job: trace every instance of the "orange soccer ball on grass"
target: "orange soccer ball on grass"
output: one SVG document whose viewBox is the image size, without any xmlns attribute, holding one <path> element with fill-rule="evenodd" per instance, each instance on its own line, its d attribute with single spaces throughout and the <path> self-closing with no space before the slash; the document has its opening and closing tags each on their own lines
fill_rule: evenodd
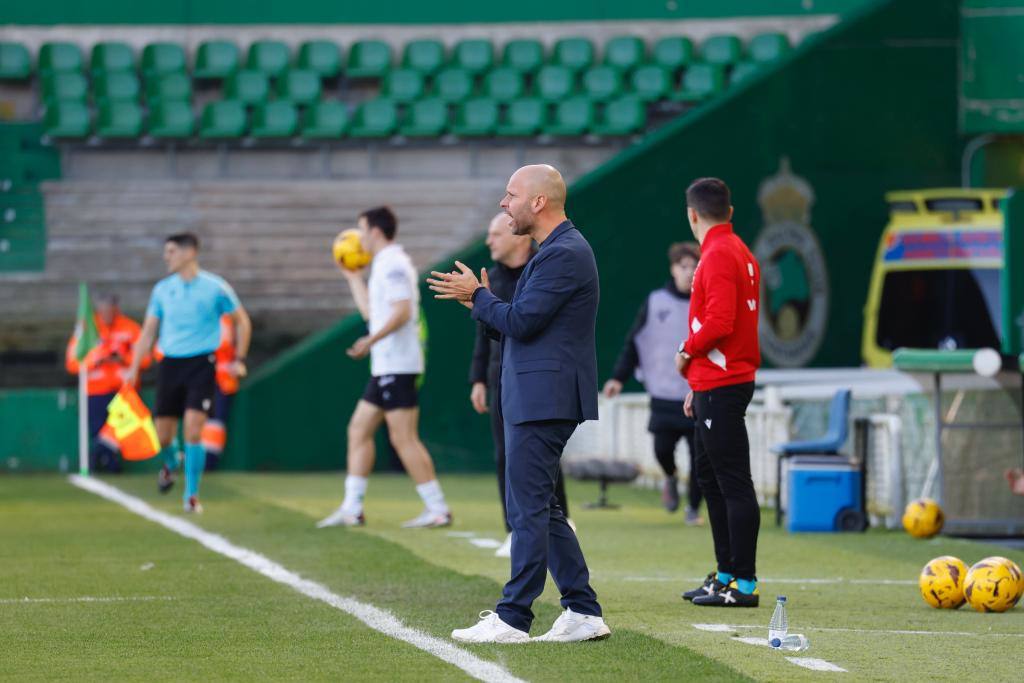
<svg viewBox="0 0 1024 683">
<path fill-rule="evenodd" d="M 919 579 L 919 587 L 923 599 L 931 606 L 940 609 L 957 609 L 963 605 L 965 601 L 963 590 L 964 581 L 968 570 L 966 566 L 960 559 L 953 556 L 940 556 L 929 561 L 922 570 Z"/>
<path fill-rule="evenodd" d="M 929 538 L 939 533 L 944 525 L 944 514 L 937 502 L 928 498 L 920 498 L 911 502 L 906 506 L 902 521 L 904 529 L 912 536 L 916 538 Z"/>
</svg>

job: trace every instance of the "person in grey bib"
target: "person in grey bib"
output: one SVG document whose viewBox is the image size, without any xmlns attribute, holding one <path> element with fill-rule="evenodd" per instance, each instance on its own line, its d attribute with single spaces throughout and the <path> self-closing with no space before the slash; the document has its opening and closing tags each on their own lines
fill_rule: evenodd
<svg viewBox="0 0 1024 683">
<path fill-rule="evenodd" d="M 687 524 L 694 525 L 702 523 L 699 513 L 702 496 L 695 476 L 694 459 L 694 419 L 683 414 L 683 402 L 689 390 L 688 382 L 676 371 L 674 358 L 681 338 L 685 340 L 688 330 L 688 317 L 692 280 L 699 258 L 699 246 L 694 243 L 675 243 L 669 248 L 670 278 L 664 286 L 651 292 L 644 301 L 627 336 L 610 379 L 604 384 L 603 393 L 609 398 L 619 395 L 629 377 L 635 374 L 650 396 L 650 415 L 648 430 L 653 436 L 655 455 L 666 476 L 662 497 L 665 508 L 670 512 L 677 510 L 680 503 L 675 451 L 680 438 L 686 438 L 690 460 L 690 471 L 685 519 Z"/>
</svg>

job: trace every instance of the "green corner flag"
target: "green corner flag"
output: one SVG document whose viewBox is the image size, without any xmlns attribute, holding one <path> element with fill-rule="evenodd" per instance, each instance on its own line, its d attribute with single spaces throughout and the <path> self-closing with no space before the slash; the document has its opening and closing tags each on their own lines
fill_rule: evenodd
<svg viewBox="0 0 1024 683">
<path fill-rule="evenodd" d="M 76 332 L 78 338 L 75 353 L 76 359 L 80 361 L 99 343 L 99 336 L 95 324 L 93 310 L 91 301 L 86 283 L 79 283 L 79 296 Z"/>
</svg>

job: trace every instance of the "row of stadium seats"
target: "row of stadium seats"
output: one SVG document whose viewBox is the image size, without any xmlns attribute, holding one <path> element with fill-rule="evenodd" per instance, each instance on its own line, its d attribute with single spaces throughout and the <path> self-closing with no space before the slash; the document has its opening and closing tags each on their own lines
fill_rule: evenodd
<svg viewBox="0 0 1024 683">
<path fill-rule="evenodd" d="M 456 43 L 449 54 L 441 40 L 413 40 L 404 46 L 400 63 L 396 65 L 391 45 L 374 39 L 354 42 L 346 56 L 338 44 L 322 40 L 302 42 L 294 60 L 289 46 L 281 41 L 262 40 L 251 43 L 244 64 L 237 44 L 220 40 L 202 42 L 196 51 L 192 74 L 197 79 L 224 79 L 244 68 L 277 77 L 294 67 L 317 73 L 320 77 L 381 78 L 397 66 L 430 76 L 449 66 L 478 75 L 500 66 L 531 75 L 547 64 L 561 66 L 578 73 L 598 63 L 595 44 L 585 37 L 568 37 L 556 41 L 549 56 L 540 41 L 519 39 L 506 42 L 499 62 L 493 42 L 485 39 L 468 39 Z M 790 48 L 789 39 L 782 33 L 766 33 L 753 37 L 745 47 L 735 35 L 716 35 L 705 40 L 698 51 L 691 40 L 684 36 L 663 37 L 650 48 L 639 36 L 621 36 L 610 39 L 604 47 L 602 64 L 627 72 L 649 62 L 674 72 L 697 61 L 728 67 L 742 61 L 769 62 L 782 57 Z M 188 59 L 183 45 L 163 41 L 146 45 L 139 65 L 134 50 L 127 43 L 106 41 L 93 45 L 87 70 L 93 74 L 139 71 L 145 76 L 188 72 Z M 85 57 L 78 45 L 66 42 L 43 43 L 35 66 L 28 48 L 17 42 L 0 42 L 0 80 L 25 80 L 36 74 L 86 71 Z"/>
</svg>

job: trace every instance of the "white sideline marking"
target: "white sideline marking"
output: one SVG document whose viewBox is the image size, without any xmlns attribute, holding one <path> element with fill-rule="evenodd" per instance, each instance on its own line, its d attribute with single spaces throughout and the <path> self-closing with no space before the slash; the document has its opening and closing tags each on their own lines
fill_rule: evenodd
<svg viewBox="0 0 1024 683">
<path fill-rule="evenodd" d="M 849 672 L 843 668 L 824 660 L 816 658 L 800 657 L 786 657 L 787 660 L 794 664 L 814 671 L 835 672 Z"/>
<path fill-rule="evenodd" d="M 904 630 L 897 629 L 893 630 L 827 627 L 802 626 L 808 630 L 826 632 L 890 635 L 924 635 L 931 636 L 935 635 L 944 636 L 1013 637 L 1024 638 L 1024 633 L 1007 633 L 948 631 Z M 694 623 L 693 627 L 699 630 L 715 632 L 727 632 L 740 629 L 760 629 L 765 627 L 759 625 L 735 624 L 698 624 Z"/>
<path fill-rule="evenodd" d="M 472 538 L 476 536 L 476 532 L 462 531 L 449 531 L 446 535 L 450 537 L 461 538 Z"/>
<path fill-rule="evenodd" d="M 494 549 L 499 548 L 502 544 L 502 542 L 495 539 L 485 538 L 472 538 L 474 539 L 469 539 L 470 543 L 476 547 L 486 549 Z"/>
<path fill-rule="evenodd" d="M 143 501 L 99 480 L 73 475 L 68 478 L 72 484 L 122 506 L 134 513 L 182 536 L 196 541 L 210 550 L 233 560 L 276 582 L 286 585 L 302 594 L 330 605 L 356 618 L 374 630 L 407 643 L 459 668 L 472 677 L 486 682 L 521 683 L 521 679 L 516 678 L 505 668 L 482 659 L 448 642 L 405 625 L 394 615 L 371 604 L 335 594 L 321 584 L 304 578 L 259 553 L 233 544 L 222 536 L 209 532 L 184 519 L 156 510 Z"/>
<path fill-rule="evenodd" d="M 698 630 L 712 632 L 731 632 L 735 630 L 733 627 L 727 624 L 710 624 L 696 623 L 691 625 Z"/>
<path fill-rule="evenodd" d="M 881 579 L 845 579 L 841 577 L 831 578 L 763 578 L 758 580 L 760 584 L 831 584 L 842 583 L 872 585 L 917 585 L 919 581 L 913 580 Z M 621 580 L 632 582 L 673 582 L 677 581 L 684 582 L 703 582 L 706 577 L 678 577 L 656 576 L 624 576 Z"/>
<path fill-rule="evenodd" d="M 35 604 L 46 603 L 50 604 L 55 603 L 104 603 L 127 602 L 169 601 L 177 599 L 169 596 L 110 596 L 106 597 L 80 596 L 81 597 L 59 598 L 30 598 L 30 597 L 7 599 L 0 599 L 0 604 Z"/>
<path fill-rule="evenodd" d="M 747 637 L 738 637 L 734 639 L 734 640 L 748 644 L 759 646 L 764 646 L 768 648 L 769 644 L 766 638 Z"/>
</svg>

